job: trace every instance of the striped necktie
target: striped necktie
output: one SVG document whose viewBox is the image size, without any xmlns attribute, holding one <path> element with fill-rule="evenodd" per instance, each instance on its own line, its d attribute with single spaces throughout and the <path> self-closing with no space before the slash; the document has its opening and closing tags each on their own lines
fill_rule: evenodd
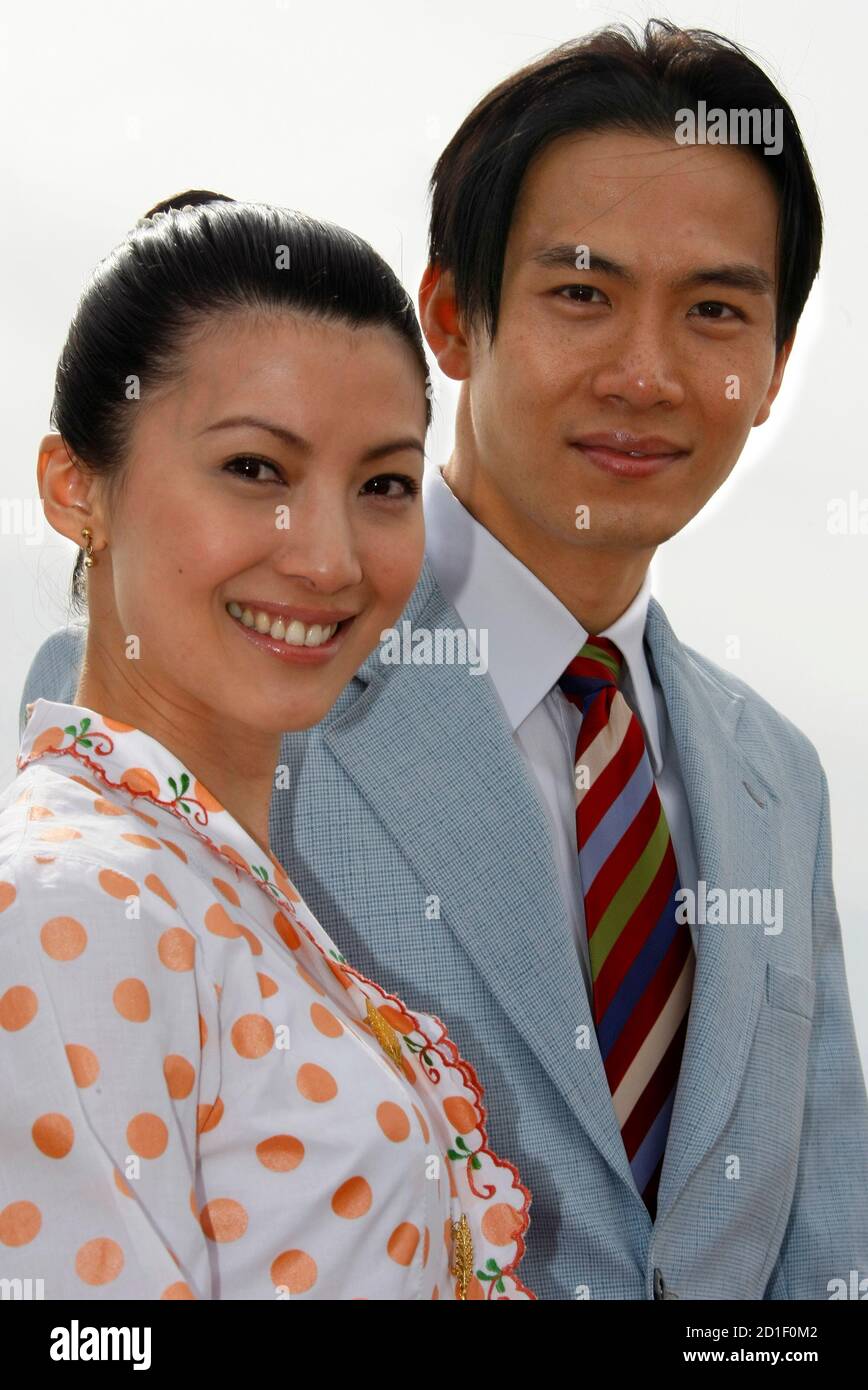
<svg viewBox="0 0 868 1390">
<path fill-rule="evenodd" d="M 668 828 L 653 776 L 639 720 L 617 687 L 624 659 L 616 645 L 605 637 L 591 636 L 558 682 L 563 692 L 583 713 L 575 754 L 577 844 L 592 976 L 594 1021 L 615 1111 L 636 1185 L 654 1221 L 657 1195 L 686 1031 L 696 961 L 688 926 L 675 920 L 678 871 Z"/>
</svg>

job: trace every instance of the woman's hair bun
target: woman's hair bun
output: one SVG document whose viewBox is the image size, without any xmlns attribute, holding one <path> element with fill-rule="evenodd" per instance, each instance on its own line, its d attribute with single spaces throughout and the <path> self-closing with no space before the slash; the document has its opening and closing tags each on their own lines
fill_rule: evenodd
<svg viewBox="0 0 868 1390">
<path fill-rule="evenodd" d="M 220 201 L 233 202 L 233 198 L 213 191 L 197 189 L 177 194 L 157 204 L 144 214 L 141 221 L 154 218 L 156 214 L 179 210 L 187 206 L 193 207 L 212 202 Z"/>
</svg>

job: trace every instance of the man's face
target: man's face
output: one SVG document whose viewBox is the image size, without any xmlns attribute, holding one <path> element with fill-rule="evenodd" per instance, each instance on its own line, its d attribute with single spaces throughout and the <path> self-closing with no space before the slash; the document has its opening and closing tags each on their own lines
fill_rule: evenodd
<svg viewBox="0 0 868 1390">
<path fill-rule="evenodd" d="M 561 137 L 546 147 L 527 170 L 515 209 L 506 251 L 498 327 L 493 346 L 482 332 L 469 339 L 469 411 L 477 500 L 494 500 L 500 538 L 526 560 L 537 546 L 566 545 L 650 550 L 681 530 L 729 476 L 752 426 L 767 419 L 790 347 L 775 351 L 775 243 L 778 209 L 774 188 L 756 159 L 732 146 L 682 146 L 645 135 L 606 132 Z M 574 268 L 582 247 L 590 248 L 590 269 Z"/>
</svg>

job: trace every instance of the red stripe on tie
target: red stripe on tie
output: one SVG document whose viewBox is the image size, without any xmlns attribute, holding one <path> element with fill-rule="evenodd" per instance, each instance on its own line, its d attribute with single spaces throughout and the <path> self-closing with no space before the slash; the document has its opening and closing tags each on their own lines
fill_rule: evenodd
<svg viewBox="0 0 868 1390">
<path fill-rule="evenodd" d="M 680 974 L 688 954 L 692 948 L 688 932 L 676 931 L 656 972 L 632 1010 L 606 1060 L 605 1069 L 613 1095 L 665 1005 Z"/>
<path fill-rule="evenodd" d="M 588 937 L 592 936 L 600 920 L 617 892 L 623 885 L 647 846 L 660 815 L 660 803 L 656 788 L 652 786 L 645 801 L 627 830 L 597 872 L 590 887 L 585 890 L 584 896 Z"/>
<path fill-rule="evenodd" d="M 605 766 L 594 780 L 577 808 L 577 831 L 579 848 L 584 846 L 609 808 L 614 803 L 636 769 L 645 751 L 642 733 L 637 720 L 631 719 L 617 754 Z M 581 761 L 582 753 L 578 753 L 577 761 Z"/>
<path fill-rule="evenodd" d="M 611 949 L 593 984 L 595 1021 L 599 1025 L 617 991 L 659 920 L 671 895 L 677 871 L 675 855 L 670 841 L 654 879 L 645 897 L 634 910 Z"/>
<path fill-rule="evenodd" d="M 622 1134 L 628 1159 L 631 1163 L 678 1079 L 688 1018 L 686 1013 L 675 1032 L 669 1046 L 622 1128 Z"/>
</svg>

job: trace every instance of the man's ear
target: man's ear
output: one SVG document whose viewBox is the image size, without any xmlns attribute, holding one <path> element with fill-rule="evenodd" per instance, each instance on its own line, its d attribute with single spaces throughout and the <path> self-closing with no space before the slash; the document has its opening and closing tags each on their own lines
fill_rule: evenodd
<svg viewBox="0 0 868 1390">
<path fill-rule="evenodd" d="M 797 330 L 794 328 L 788 339 L 782 345 L 776 356 L 774 369 L 767 393 L 761 404 L 754 422 L 754 426 L 760 425 L 768 419 L 771 411 L 771 407 L 780 389 L 785 369 L 795 338 Z"/>
<path fill-rule="evenodd" d="M 469 346 L 460 325 L 456 302 L 453 273 L 449 270 L 443 270 L 437 262 L 427 265 L 419 287 L 420 322 L 427 341 L 443 374 L 455 380 L 466 380 L 470 374 L 470 359 Z"/>
<path fill-rule="evenodd" d="M 85 525 L 91 530 L 93 543 L 98 547 L 96 534 L 102 523 L 101 511 L 95 504 L 95 476 L 87 473 L 83 464 L 71 453 L 61 435 L 57 433 L 48 433 L 40 441 L 37 466 L 38 488 L 46 519 L 54 529 L 78 545 L 82 545 L 81 531 Z"/>
</svg>

